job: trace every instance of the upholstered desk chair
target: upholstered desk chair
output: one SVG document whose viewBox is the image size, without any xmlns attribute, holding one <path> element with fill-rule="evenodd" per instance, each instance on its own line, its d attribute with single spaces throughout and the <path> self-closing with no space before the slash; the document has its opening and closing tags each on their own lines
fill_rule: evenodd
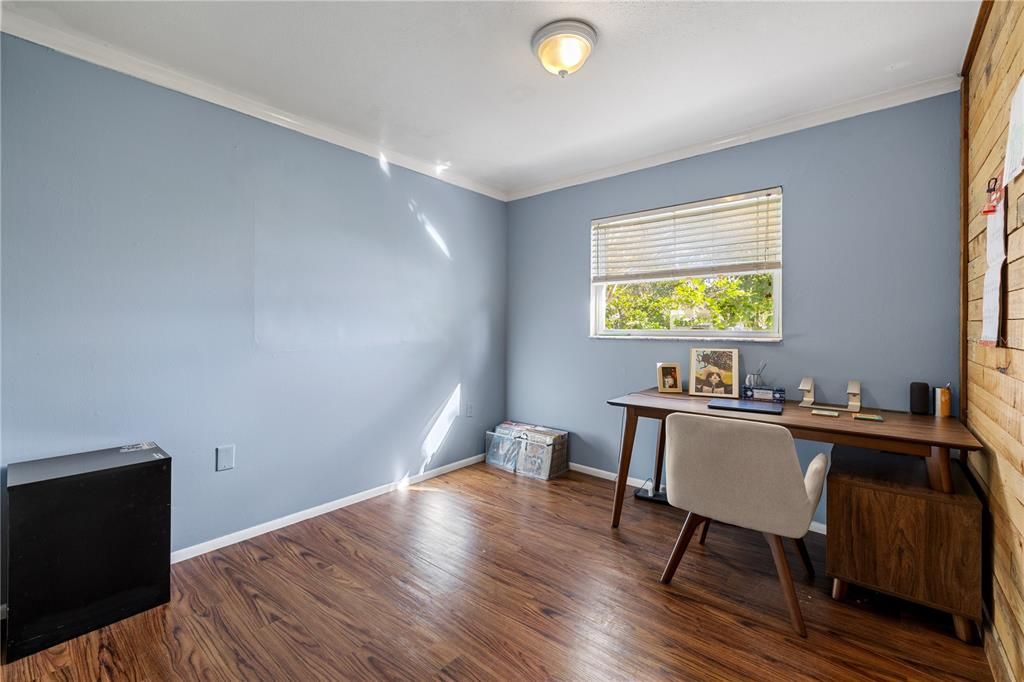
<svg viewBox="0 0 1024 682">
<path fill-rule="evenodd" d="M 802 475 L 792 435 L 784 427 L 742 420 L 673 413 L 666 420 L 666 477 L 668 502 L 689 512 L 661 579 L 661 583 L 670 583 L 691 538 L 699 526 L 714 520 L 762 532 L 768 542 L 787 603 L 793 628 L 801 636 L 807 636 L 783 545 L 782 537 L 794 539 L 809 575 L 814 573 L 803 539 L 821 496 L 829 458 L 823 454 L 817 455 L 808 468 L 806 475 Z"/>
</svg>

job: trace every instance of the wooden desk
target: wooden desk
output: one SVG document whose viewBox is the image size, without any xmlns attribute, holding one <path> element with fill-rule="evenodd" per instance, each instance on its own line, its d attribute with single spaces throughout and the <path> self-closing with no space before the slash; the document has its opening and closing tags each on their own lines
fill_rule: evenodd
<svg viewBox="0 0 1024 682">
<path fill-rule="evenodd" d="M 796 438 L 845 445 L 923 458 L 926 465 L 929 484 L 933 489 L 946 493 L 954 492 L 950 460 L 950 449 L 965 451 L 982 449 L 981 443 L 955 418 L 940 418 L 890 411 L 865 410 L 884 415 L 885 422 L 874 422 L 854 419 L 851 413 L 841 412 L 839 417 L 814 416 L 808 408 L 800 408 L 796 402 L 788 401 L 782 415 L 761 414 L 708 408 L 708 399 L 685 395 L 663 394 L 653 388 L 609 400 L 608 404 L 625 408 L 625 418 L 617 476 L 614 491 L 611 526 L 618 528 L 638 422 L 641 417 L 660 420 L 653 481 L 655 490 L 660 489 L 665 445 L 665 418 L 672 413 L 698 414 L 727 419 L 736 419 L 782 425 Z M 972 629 L 968 620 L 960 616 L 954 616 L 958 637 L 969 640 Z M 833 596 L 839 600 L 845 594 L 846 584 L 837 579 L 833 586 Z"/>
</svg>

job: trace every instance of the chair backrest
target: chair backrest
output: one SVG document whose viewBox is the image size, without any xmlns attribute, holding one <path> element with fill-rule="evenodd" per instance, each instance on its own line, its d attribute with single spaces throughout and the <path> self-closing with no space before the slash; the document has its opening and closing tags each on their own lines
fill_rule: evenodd
<svg viewBox="0 0 1024 682">
<path fill-rule="evenodd" d="M 813 503 L 808 496 L 792 436 L 785 427 L 742 420 L 685 414 L 671 414 L 666 420 L 666 479 L 668 500 L 671 505 L 723 522 L 789 537 L 803 537 L 814 512 Z"/>
</svg>

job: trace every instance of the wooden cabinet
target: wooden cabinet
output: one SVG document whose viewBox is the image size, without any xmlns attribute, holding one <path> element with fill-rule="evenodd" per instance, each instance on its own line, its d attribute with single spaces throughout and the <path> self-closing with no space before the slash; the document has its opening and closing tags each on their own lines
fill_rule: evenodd
<svg viewBox="0 0 1024 682">
<path fill-rule="evenodd" d="M 918 457 L 905 457 L 836 445 L 827 484 L 827 575 L 979 621 L 982 601 L 982 505 L 958 463 L 952 465 L 953 493 L 944 493 L 930 488 L 926 464 Z"/>
</svg>

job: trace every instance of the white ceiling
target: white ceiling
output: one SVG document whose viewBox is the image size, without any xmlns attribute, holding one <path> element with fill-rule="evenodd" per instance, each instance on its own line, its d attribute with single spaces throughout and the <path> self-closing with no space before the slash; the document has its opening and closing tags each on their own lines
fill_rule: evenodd
<svg viewBox="0 0 1024 682">
<path fill-rule="evenodd" d="M 162 84 L 201 83 L 184 91 L 231 93 L 243 101 L 299 123 L 292 126 L 372 154 L 378 149 L 400 164 L 435 174 L 437 162 L 450 164 L 441 177 L 501 198 L 514 198 L 954 89 L 978 8 L 975 2 L 769 3 L 362 2 L 358 3 L 253 2 L 4 2 L 4 30 L 60 48 L 111 66 L 111 52 L 127 56 L 122 71 L 141 64 L 169 69 Z M 530 37 L 542 24 L 565 17 L 584 18 L 599 32 L 597 49 L 582 70 L 564 81 L 546 73 L 530 52 Z"/>
</svg>

